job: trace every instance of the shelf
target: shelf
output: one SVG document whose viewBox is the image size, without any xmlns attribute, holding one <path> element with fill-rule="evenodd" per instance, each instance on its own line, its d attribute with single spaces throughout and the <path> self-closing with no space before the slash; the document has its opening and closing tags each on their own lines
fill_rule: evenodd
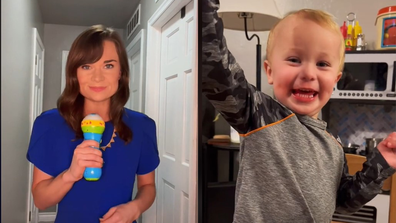
<svg viewBox="0 0 396 223">
<path fill-rule="evenodd" d="M 345 54 L 381 54 L 392 53 L 396 53 L 396 49 L 384 49 L 382 50 L 371 50 L 355 51 L 345 51 Z"/>
<path fill-rule="evenodd" d="M 240 144 L 238 143 L 217 143 L 215 144 L 208 144 L 209 146 L 222 150 L 234 150 L 239 151 L 240 149 Z"/>
<path fill-rule="evenodd" d="M 234 181 L 230 182 L 209 182 L 207 187 L 210 188 L 221 188 L 230 187 L 234 187 L 236 186 L 236 182 Z"/>
</svg>

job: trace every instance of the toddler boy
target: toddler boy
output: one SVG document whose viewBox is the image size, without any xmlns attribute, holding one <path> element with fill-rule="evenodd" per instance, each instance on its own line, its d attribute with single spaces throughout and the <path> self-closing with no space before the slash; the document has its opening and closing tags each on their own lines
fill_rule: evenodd
<svg viewBox="0 0 396 223">
<path fill-rule="evenodd" d="M 326 130 L 327 124 L 317 118 L 320 111 L 329 100 L 334 86 L 341 77 L 344 60 L 344 42 L 338 26 L 330 15 L 322 11 L 306 9 L 290 13 L 271 29 L 267 45 L 267 59 L 264 64 L 269 84 L 273 85 L 276 100 L 258 90 L 247 82 L 243 72 L 227 47 L 223 32 L 223 24 L 217 13 L 219 6 L 218 0 L 202 0 L 202 90 L 204 94 L 231 125 L 240 133 L 243 138 L 240 148 L 240 167 L 236 187 L 234 223 L 291 222 L 330 222 L 334 211 L 345 213 L 356 211 L 380 192 L 383 182 L 395 172 L 396 164 L 396 133 L 390 134 L 368 158 L 362 171 L 353 176 L 349 176 L 346 160 L 341 145 Z"/>
</svg>

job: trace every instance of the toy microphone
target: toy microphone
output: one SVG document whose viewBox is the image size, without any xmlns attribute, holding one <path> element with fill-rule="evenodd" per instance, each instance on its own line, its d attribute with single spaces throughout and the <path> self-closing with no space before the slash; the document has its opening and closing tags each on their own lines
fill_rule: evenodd
<svg viewBox="0 0 396 223">
<path fill-rule="evenodd" d="M 105 126 L 105 124 L 103 120 L 99 115 L 95 114 L 89 114 L 82 120 L 81 125 L 82 130 L 84 138 L 84 140 L 94 140 L 98 142 L 100 145 Z M 99 180 L 102 174 L 102 168 L 87 167 L 84 172 L 84 178 L 88 181 L 95 181 Z M 96 147 L 95 147 L 97 149 L 101 149 Z"/>
</svg>

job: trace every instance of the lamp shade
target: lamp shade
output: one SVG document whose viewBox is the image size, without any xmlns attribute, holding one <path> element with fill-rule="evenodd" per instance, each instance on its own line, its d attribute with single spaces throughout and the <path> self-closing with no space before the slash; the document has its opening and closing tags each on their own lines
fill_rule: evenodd
<svg viewBox="0 0 396 223">
<path fill-rule="evenodd" d="M 244 31 L 245 30 L 244 19 L 243 15 L 247 17 L 247 31 L 267 31 L 271 29 L 274 24 L 280 20 L 281 15 L 274 0 L 220 0 L 220 7 L 218 11 L 218 15 L 223 19 L 224 28 L 228 29 Z"/>
</svg>

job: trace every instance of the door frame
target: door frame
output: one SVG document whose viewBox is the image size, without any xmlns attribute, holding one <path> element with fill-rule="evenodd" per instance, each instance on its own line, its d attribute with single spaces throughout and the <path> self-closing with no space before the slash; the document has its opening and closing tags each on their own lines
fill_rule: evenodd
<svg viewBox="0 0 396 223">
<path fill-rule="evenodd" d="M 31 79 L 31 84 L 30 88 L 31 96 L 30 100 L 29 123 L 29 135 L 31 135 L 33 124 L 35 120 L 34 113 L 34 100 L 35 78 L 36 51 L 36 43 L 38 43 L 43 50 L 41 55 L 42 61 L 42 67 L 41 67 L 43 75 L 41 81 L 41 87 L 43 90 L 44 80 L 44 60 L 45 50 L 44 45 L 38 32 L 37 28 L 33 27 L 32 30 L 33 35 L 32 36 L 32 42 L 33 40 L 32 48 L 33 46 L 32 53 Z M 33 179 L 33 173 L 34 165 L 29 162 L 28 185 L 27 214 L 26 223 L 32 222 L 30 220 L 33 216 L 37 216 L 37 223 L 39 220 L 39 212 L 37 208 L 34 204 L 31 188 L 32 183 Z M 36 215 L 33 214 L 34 210 L 36 213 Z M 41 100 L 41 107 L 43 103 Z"/>
<path fill-rule="evenodd" d="M 61 70 L 62 68 L 61 73 L 61 90 L 60 94 L 62 94 L 66 85 L 66 65 L 69 52 L 69 50 L 63 50 L 62 53 L 61 59 L 62 61 Z"/>
<path fill-rule="evenodd" d="M 141 109 L 143 110 L 138 112 L 144 112 L 145 110 L 145 82 L 146 84 L 144 72 L 146 63 L 144 49 L 146 43 L 145 40 L 145 29 L 141 29 L 133 39 L 128 45 L 126 48 L 127 55 L 129 61 L 129 57 L 132 56 L 139 51 L 140 51 L 140 72 L 141 76 L 140 83 L 139 85 L 142 86 L 141 97 Z M 130 55 L 129 51 L 131 51 Z"/>
<path fill-rule="evenodd" d="M 160 74 L 161 62 L 161 47 L 162 27 L 177 13 L 185 6 L 192 1 L 194 1 L 194 13 L 196 34 L 198 34 L 198 11 L 198 0 L 165 0 L 148 20 L 147 33 L 147 43 L 146 70 L 145 109 L 145 114 L 149 115 L 159 126 L 163 123 L 158 123 L 159 119 Z M 193 87 L 195 105 L 193 109 L 193 118 L 197 125 L 193 132 L 196 137 L 193 138 L 193 147 L 190 154 L 190 165 L 189 182 L 194 182 L 189 184 L 189 215 L 190 223 L 194 223 L 198 221 L 197 214 L 198 214 L 197 195 L 197 180 L 198 174 L 197 170 L 198 148 L 198 84 Z M 143 223 L 153 223 L 157 222 L 156 214 L 157 212 L 157 200 L 156 198 L 153 204 L 143 215 Z M 193 60 L 193 71 L 195 74 L 195 83 L 198 83 L 198 69 L 197 65 L 198 40 L 195 38 L 195 46 Z M 157 186 L 158 184 L 158 168 L 155 172 L 155 180 Z M 157 135 L 158 133 L 158 126 L 157 128 Z"/>
</svg>

